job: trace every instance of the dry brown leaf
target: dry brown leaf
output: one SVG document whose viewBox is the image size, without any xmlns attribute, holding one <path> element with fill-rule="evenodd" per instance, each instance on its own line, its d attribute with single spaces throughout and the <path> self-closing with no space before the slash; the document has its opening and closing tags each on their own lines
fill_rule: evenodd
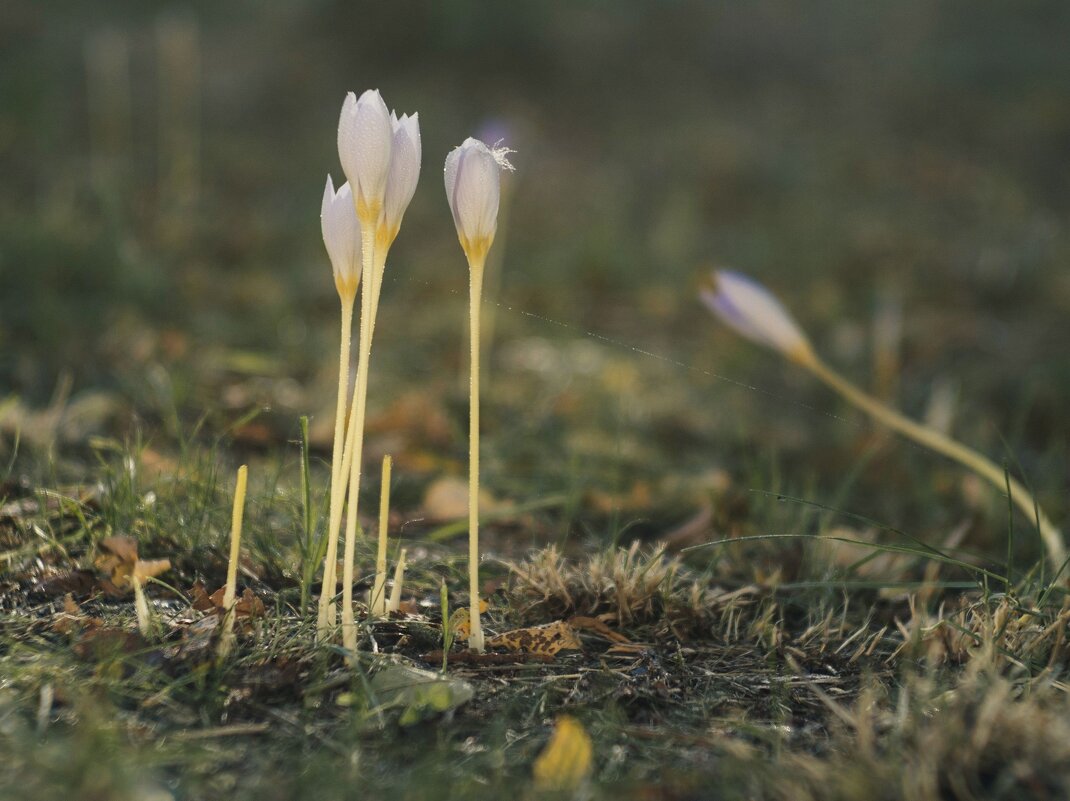
<svg viewBox="0 0 1070 801">
<path fill-rule="evenodd" d="M 566 621 L 557 621 L 552 623 L 505 632 L 490 638 L 485 642 L 488 648 L 504 648 L 511 651 L 552 656 L 563 650 L 580 650 L 582 646 L 574 629 Z"/>
<path fill-rule="evenodd" d="M 148 580 L 169 570 L 171 566 L 169 559 L 142 560 L 138 558 L 138 542 L 132 537 L 119 535 L 105 538 L 98 545 L 100 552 L 95 561 L 95 567 L 105 575 L 105 580 L 101 582 L 101 586 L 108 595 L 123 594 L 133 589 L 133 580 L 136 579 L 143 584 Z"/>
<path fill-rule="evenodd" d="M 632 644 L 628 638 L 618 632 L 611 629 L 604 621 L 597 618 L 582 616 L 574 616 L 567 621 L 575 629 L 582 629 L 592 631 L 615 643 L 628 645 Z"/>
<path fill-rule="evenodd" d="M 245 588 L 240 598 L 236 599 L 234 606 L 234 614 L 237 619 L 262 617 L 266 611 L 264 603 L 251 589 Z M 223 602 L 225 594 L 225 587 L 221 587 L 209 597 L 214 613 L 222 615 L 226 612 Z"/>
<path fill-rule="evenodd" d="M 215 610 L 215 605 L 212 601 L 203 583 L 198 580 L 194 584 L 189 591 L 192 596 L 192 608 L 198 611 L 206 612 Z"/>
<path fill-rule="evenodd" d="M 53 575 L 43 579 L 38 583 L 36 589 L 46 595 L 53 597 L 60 595 L 71 594 L 79 596 L 85 596 L 97 589 L 98 583 L 95 575 L 92 571 L 76 569 Z"/>
<path fill-rule="evenodd" d="M 58 633 L 67 634 L 84 630 L 98 628 L 104 624 L 102 619 L 86 615 L 70 593 L 64 596 L 62 611 L 54 615 L 51 628 Z"/>
</svg>

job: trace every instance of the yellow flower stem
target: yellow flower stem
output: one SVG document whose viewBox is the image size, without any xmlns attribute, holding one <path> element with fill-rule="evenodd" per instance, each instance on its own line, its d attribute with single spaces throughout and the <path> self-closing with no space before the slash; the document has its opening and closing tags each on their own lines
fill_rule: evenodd
<svg viewBox="0 0 1070 801">
<path fill-rule="evenodd" d="M 934 429 L 911 420 L 863 391 L 827 365 L 815 355 L 808 353 L 794 359 L 848 401 L 893 430 L 961 464 L 984 478 L 1002 492 L 1009 486 L 1011 499 L 1022 511 L 1029 520 L 1038 522 L 1042 540 L 1055 570 L 1061 568 L 1066 558 L 1066 551 L 1061 534 L 1040 508 L 1038 503 L 1019 481 L 1007 475 L 1003 469 L 984 456 Z"/>
<path fill-rule="evenodd" d="M 347 403 L 352 323 L 355 295 L 351 293 L 340 294 L 341 306 L 341 331 L 338 387 L 335 426 L 332 455 L 328 542 L 324 565 L 324 574 L 318 611 L 317 636 L 323 638 L 333 625 L 333 599 L 336 589 L 337 546 L 345 497 L 342 464 L 345 441 L 345 423 Z"/>
<path fill-rule="evenodd" d="M 470 625 L 469 649 L 481 653 L 484 649 L 484 637 L 481 625 L 479 587 L 479 552 L 478 531 L 480 423 L 479 418 L 480 376 L 480 321 L 481 297 L 485 257 L 485 252 L 469 259 L 470 269 L 470 440 L 469 463 L 469 567 L 470 589 Z"/>
<path fill-rule="evenodd" d="M 237 570 L 240 558 L 240 546 L 243 523 L 243 515 L 247 484 L 247 466 L 243 465 L 237 470 L 237 479 L 232 511 L 232 523 L 227 574 L 223 602 L 223 607 L 225 616 L 218 654 L 220 661 L 226 657 L 233 643 L 234 608 L 236 593 Z"/>
<path fill-rule="evenodd" d="M 343 645 L 347 650 L 355 651 L 357 646 L 352 588 L 354 577 L 355 544 L 359 525 L 359 492 L 362 463 L 368 380 L 370 365 L 371 344 L 379 285 L 375 279 L 376 265 L 374 257 L 374 221 L 370 225 L 362 218 L 361 227 L 363 265 L 362 269 L 361 312 L 358 363 L 353 402 L 351 411 L 349 493 L 343 563 L 342 607 L 341 612 Z"/>
<path fill-rule="evenodd" d="M 391 474 L 392 460 L 390 454 L 383 457 L 380 499 L 378 542 L 376 565 L 376 572 L 369 607 L 369 615 L 377 617 L 385 616 L 387 609 L 386 587 L 387 567 L 387 553 Z"/>
</svg>

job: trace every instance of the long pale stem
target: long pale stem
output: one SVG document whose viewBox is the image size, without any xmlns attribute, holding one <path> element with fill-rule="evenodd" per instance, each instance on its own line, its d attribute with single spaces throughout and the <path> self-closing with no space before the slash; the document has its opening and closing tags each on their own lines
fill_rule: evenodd
<svg viewBox="0 0 1070 801">
<path fill-rule="evenodd" d="M 375 278 L 376 266 L 374 255 L 374 227 L 362 221 L 362 275 L 360 335 L 357 373 L 352 411 L 350 441 L 349 503 L 347 508 L 346 531 L 343 564 L 342 608 L 341 612 L 343 645 L 347 650 L 355 651 L 357 644 L 352 591 L 356 537 L 359 524 L 359 492 L 362 462 L 368 379 L 370 367 L 371 342 L 378 296 L 378 282 Z"/>
<path fill-rule="evenodd" d="M 387 608 L 386 588 L 388 531 L 391 471 L 392 462 L 390 454 L 383 457 L 380 499 L 378 542 L 376 565 L 376 572 L 369 607 L 370 615 L 381 617 L 386 614 Z"/>
<path fill-rule="evenodd" d="M 469 567 L 470 589 L 470 625 L 469 648 L 477 652 L 484 651 L 484 638 L 481 623 L 479 589 L 479 552 L 478 531 L 480 423 L 479 418 L 480 376 L 480 314 L 484 259 L 470 260 L 470 438 L 469 461 Z"/>
<path fill-rule="evenodd" d="M 232 510 L 232 521 L 227 576 L 224 593 L 223 606 L 225 616 L 218 654 L 220 659 L 225 658 L 233 644 L 233 629 L 235 610 L 237 571 L 240 558 L 240 548 L 244 507 L 247 485 L 247 466 L 243 465 L 238 470 Z"/>
<path fill-rule="evenodd" d="M 936 430 L 911 420 L 858 388 L 815 356 L 795 360 L 847 400 L 890 428 L 911 439 L 958 462 L 987 480 L 998 489 L 1004 490 L 1009 486 L 1011 500 L 1019 507 L 1029 520 L 1038 522 L 1039 532 L 1049 556 L 1056 569 L 1060 568 L 1066 559 L 1066 551 L 1061 534 L 1040 508 L 1037 502 L 1021 483 L 987 458 Z"/>
<path fill-rule="evenodd" d="M 333 624 L 333 599 L 336 589 L 337 546 L 344 502 L 343 455 L 345 444 L 345 423 L 347 400 L 354 297 L 341 295 L 341 335 L 338 388 L 332 458 L 328 540 L 318 613 L 317 630 L 318 636 L 323 637 Z"/>
</svg>

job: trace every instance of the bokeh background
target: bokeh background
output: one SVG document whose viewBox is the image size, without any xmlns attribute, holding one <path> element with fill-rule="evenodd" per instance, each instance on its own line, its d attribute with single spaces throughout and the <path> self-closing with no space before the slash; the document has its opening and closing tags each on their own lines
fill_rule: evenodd
<svg viewBox="0 0 1070 801">
<path fill-rule="evenodd" d="M 774 504 L 754 488 L 835 503 L 927 537 L 979 514 L 997 540 L 1006 530 L 1006 510 L 957 469 L 913 447 L 875 437 L 865 422 L 805 376 L 719 326 L 696 302 L 697 283 L 712 266 L 730 265 L 766 281 L 790 307 L 828 359 L 864 385 L 1024 472 L 1056 519 L 1066 517 L 1070 384 L 1070 6 L 1061 2 L 687 2 L 559 3 L 421 2 L 44 3 L 6 0 L 0 22 L 0 448 L 52 447 L 75 473 L 97 437 L 145 438 L 161 449 L 193 431 L 247 448 L 290 448 L 299 414 L 310 414 L 321 443 L 330 438 L 338 305 L 319 231 L 319 204 L 326 172 L 340 178 L 334 132 L 344 92 L 377 86 L 397 112 L 420 112 L 424 152 L 423 176 L 388 266 L 373 357 L 371 453 L 393 450 L 414 482 L 464 470 L 467 269 L 453 232 L 439 173 L 447 150 L 471 134 L 499 138 L 516 151 L 487 303 L 491 320 L 484 394 L 486 483 L 495 496 L 519 502 L 579 492 L 598 532 L 618 536 L 629 521 L 658 535 L 685 521 L 706 495 L 735 487 L 743 505 Z"/>
</svg>

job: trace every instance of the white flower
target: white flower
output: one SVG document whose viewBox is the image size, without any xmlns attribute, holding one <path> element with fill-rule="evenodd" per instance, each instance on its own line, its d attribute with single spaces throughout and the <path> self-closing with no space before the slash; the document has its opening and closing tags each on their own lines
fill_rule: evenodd
<svg viewBox="0 0 1070 801">
<path fill-rule="evenodd" d="M 745 337 L 770 347 L 797 361 L 804 361 L 812 357 L 812 349 L 807 339 L 785 308 L 764 286 L 746 276 L 733 271 L 720 270 L 713 273 L 713 287 L 702 290 L 700 294 L 703 301 L 723 322 Z"/>
<path fill-rule="evenodd" d="M 418 114 L 404 115 L 399 119 L 391 111 L 390 118 L 393 131 L 391 161 L 385 191 L 383 228 L 388 242 L 392 242 L 396 236 L 405 212 L 414 194 L 419 176 L 422 154 Z"/>
<path fill-rule="evenodd" d="M 479 140 L 469 138 L 447 155 L 444 171 L 445 188 L 460 242 L 470 261 L 478 261 L 484 258 L 494 239 L 500 198 L 500 172 L 501 168 L 513 170 L 506 157 L 509 151 L 503 148 L 492 149 Z"/>
<path fill-rule="evenodd" d="M 358 100 L 352 92 L 348 93 L 340 115 L 337 140 L 340 160 L 345 174 L 353 188 L 358 214 L 374 224 L 382 210 L 388 175 L 390 171 L 393 130 L 387 106 L 377 90 L 366 90 Z"/>
<path fill-rule="evenodd" d="M 344 183 L 336 192 L 330 175 L 328 174 L 321 207 L 321 227 L 323 239 L 332 265 L 336 286 L 341 296 L 354 295 L 360 280 L 362 268 L 360 226 L 356 213 L 349 183 Z"/>
</svg>

